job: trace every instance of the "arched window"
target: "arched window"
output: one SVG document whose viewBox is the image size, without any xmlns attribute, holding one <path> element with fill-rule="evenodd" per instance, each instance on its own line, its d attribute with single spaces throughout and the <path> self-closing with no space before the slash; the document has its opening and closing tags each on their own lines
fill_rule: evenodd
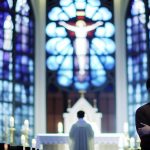
<svg viewBox="0 0 150 150">
<path fill-rule="evenodd" d="M 6 135 L 6 133 L 4 134 L 5 129 L 2 128 L 4 123 L 6 125 L 3 127 L 9 127 L 9 118 L 11 115 L 15 117 L 16 139 L 16 143 L 20 143 L 20 136 L 23 124 L 25 119 L 29 119 L 30 129 L 30 135 L 33 136 L 34 130 L 34 32 L 34 17 L 30 1 L 24 0 L 17 0 L 14 2 L 11 0 L 2 0 L 0 3 L 0 21 L 1 19 L 0 28 L 0 86 L 0 109 L 4 111 L 0 111 L 0 122 L 1 120 L 0 127 L 0 135 Z M 7 137 L 0 137 L 5 138 Z"/>
<path fill-rule="evenodd" d="M 149 67 L 148 63 L 149 61 L 149 56 L 148 58 L 149 52 L 149 36 L 148 34 L 150 26 L 149 25 L 149 20 L 146 18 L 149 18 L 148 13 L 149 15 L 149 10 L 147 1 L 141 0 L 134 0 L 130 1 L 129 6 L 127 11 L 126 22 L 126 34 L 127 40 L 126 38 L 127 44 L 127 79 L 128 99 L 128 109 L 129 127 L 129 131 L 132 136 L 136 135 L 135 126 L 135 113 L 136 109 L 148 101 L 148 95 L 145 84 L 148 77 Z"/>
<path fill-rule="evenodd" d="M 12 48 L 13 46 L 12 41 L 13 27 L 11 14 L 10 13 L 10 9 L 11 9 L 7 1 L 1 1 L 0 4 L 0 46 L 0 111 L 0 133 L 1 139 L 6 138 L 2 136 L 5 134 L 7 134 L 8 126 L 8 119 L 7 121 L 8 116 L 12 115 L 13 111 L 13 71 Z"/>
<path fill-rule="evenodd" d="M 85 91 L 90 90 L 97 89 L 105 85 L 110 78 L 114 77 L 115 63 L 115 59 L 114 57 L 115 51 L 114 34 L 115 30 L 113 22 L 113 16 L 111 10 L 107 7 L 104 6 L 105 2 L 98 0 L 90 1 L 92 0 L 60 0 L 59 2 L 55 2 L 54 5 L 52 1 L 48 1 L 47 19 L 46 30 L 46 60 L 48 75 L 48 81 L 52 81 L 51 77 L 55 74 L 56 76 L 56 81 L 59 86 L 67 89 L 78 90 L 76 91 L 85 90 Z M 52 71 L 53 75 L 51 76 Z"/>
</svg>

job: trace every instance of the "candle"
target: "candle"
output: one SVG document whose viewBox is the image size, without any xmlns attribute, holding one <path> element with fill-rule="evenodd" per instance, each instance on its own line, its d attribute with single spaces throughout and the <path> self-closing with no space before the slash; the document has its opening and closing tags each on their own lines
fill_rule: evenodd
<svg viewBox="0 0 150 150">
<path fill-rule="evenodd" d="M 25 146 L 25 135 L 21 135 L 21 142 L 22 146 Z"/>
<path fill-rule="evenodd" d="M 36 140 L 34 139 L 32 139 L 32 148 L 36 148 Z"/>
<path fill-rule="evenodd" d="M 63 126 L 62 122 L 58 122 L 58 133 L 62 133 L 63 131 Z"/>
<path fill-rule="evenodd" d="M 125 122 L 123 127 L 124 133 L 128 133 L 128 124 L 129 123 Z"/>
<path fill-rule="evenodd" d="M 24 122 L 24 127 L 25 129 L 29 129 L 29 122 L 30 121 L 26 120 Z"/>
<path fill-rule="evenodd" d="M 13 128 L 14 126 L 14 119 L 11 115 L 10 120 L 10 127 Z"/>
</svg>

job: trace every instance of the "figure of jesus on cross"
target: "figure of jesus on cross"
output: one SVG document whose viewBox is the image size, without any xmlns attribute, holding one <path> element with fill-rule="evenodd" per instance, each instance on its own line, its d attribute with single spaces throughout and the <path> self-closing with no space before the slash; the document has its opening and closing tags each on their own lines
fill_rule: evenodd
<svg viewBox="0 0 150 150">
<path fill-rule="evenodd" d="M 81 76 L 85 74 L 86 67 L 87 63 L 87 59 L 86 55 L 88 51 L 89 47 L 89 43 L 86 37 L 87 37 L 88 32 L 93 30 L 97 28 L 99 26 L 103 24 L 101 21 L 99 21 L 91 25 L 86 25 L 86 22 L 83 20 L 79 20 L 77 21 L 75 26 L 62 21 L 58 23 L 67 29 L 74 32 L 76 37 L 73 43 L 75 44 L 73 45 L 75 50 L 75 54 L 76 53 L 79 66 L 79 75 L 81 75 Z"/>
</svg>

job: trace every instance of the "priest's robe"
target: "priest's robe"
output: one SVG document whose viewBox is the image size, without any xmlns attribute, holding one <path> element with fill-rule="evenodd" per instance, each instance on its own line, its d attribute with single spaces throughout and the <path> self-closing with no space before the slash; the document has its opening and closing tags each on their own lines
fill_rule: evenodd
<svg viewBox="0 0 150 150">
<path fill-rule="evenodd" d="M 69 142 L 70 150 L 94 150 L 94 133 L 92 129 L 91 125 L 84 120 L 83 119 L 79 119 L 72 127 L 69 134 Z"/>
</svg>

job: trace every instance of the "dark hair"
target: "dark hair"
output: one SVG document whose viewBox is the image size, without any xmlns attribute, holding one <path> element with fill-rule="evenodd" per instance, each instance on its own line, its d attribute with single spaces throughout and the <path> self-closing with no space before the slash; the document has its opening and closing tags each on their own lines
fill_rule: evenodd
<svg viewBox="0 0 150 150">
<path fill-rule="evenodd" d="M 150 78 L 148 78 L 146 82 L 146 87 L 149 92 L 150 90 Z"/>
<path fill-rule="evenodd" d="M 85 112 L 81 110 L 77 112 L 77 117 L 79 118 L 83 118 L 85 113 L 83 113 Z"/>
</svg>

